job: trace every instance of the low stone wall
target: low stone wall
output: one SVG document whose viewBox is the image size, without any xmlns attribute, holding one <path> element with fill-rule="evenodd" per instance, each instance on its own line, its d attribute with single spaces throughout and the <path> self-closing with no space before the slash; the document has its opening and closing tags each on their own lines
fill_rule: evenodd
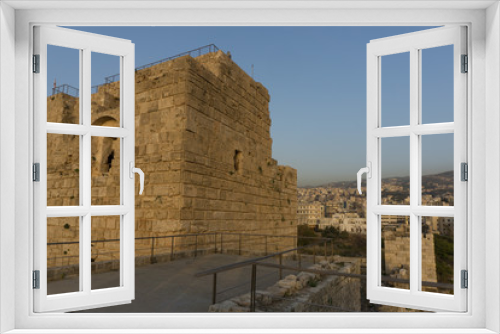
<svg viewBox="0 0 500 334">
<path fill-rule="evenodd" d="M 298 312 L 361 312 L 361 284 L 359 279 L 340 276 L 327 276 L 325 280 L 321 282 L 318 286 L 310 289 L 310 293 L 305 296 L 304 300 L 300 299 L 292 306 L 291 311 Z M 341 269 L 340 271 L 347 272 L 351 272 L 351 263 L 348 266 Z"/>
<path fill-rule="evenodd" d="M 301 272 L 296 275 L 289 275 L 264 291 L 256 290 L 256 312 L 361 312 L 361 287 L 359 279 L 355 279 L 341 276 L 328 276 L 305 272 Z M 210 306 L 208 312 L 250 312 L 250 292 Z M 333 263 L 326 261 L 321 262 L 309 267 L 309 269 L 324 270 L 334 270 L 346 273 L 359 273 L 359 262 L 343 263 Z"/>
</svg>

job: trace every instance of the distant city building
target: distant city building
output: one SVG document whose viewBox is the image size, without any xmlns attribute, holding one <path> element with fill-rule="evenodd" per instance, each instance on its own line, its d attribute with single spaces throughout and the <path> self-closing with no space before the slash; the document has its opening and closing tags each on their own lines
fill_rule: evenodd
<svg viewBox="0 0 500 334">
<path fill-rule="evenodd" d="M 315 201 L 313 202 L 298 202 L 297 216 L 299 224 L 303 224 L 312 225 L 316 226 L 321 218 L 325 218 L 325 206 L 320 202 Z"/>
<path fill-rule="evenodd" d="M 440 235 L 452 237 L 454 236 L 454 218 L 446 217 L 439 217 L 437 220 L 437 229 Z"/>
<path fill-rule="evenodd" d="M 366 234 L 366 218 L 361 218 L 355 213 L 348 213 L 344 214 L 335 214 L 334 217 L 328 218 L 322 218 L 316 221 L 316 226 L 319 230 L 323 230 L 330 227 L 333 227 L 337 229 L 341 232 L 345 232 L 357 234 Z"/>
</svg>

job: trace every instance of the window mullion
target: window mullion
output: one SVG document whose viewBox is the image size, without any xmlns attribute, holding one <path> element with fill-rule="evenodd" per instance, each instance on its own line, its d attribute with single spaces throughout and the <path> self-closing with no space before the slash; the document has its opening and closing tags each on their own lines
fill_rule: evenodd
<svg viewBox="0 0 500 334">
<path fill-rule="evenodd" d="M 414 230 L 412 242 L 417 246 L 417 250 L 416 267 L 417 268 L 416 275 L 416 283 L 414 282 L 415 290 L 422 291 L 422 259 L 423 255 L 422 246 L 422 215 L 416 215 L 416 211 L 412 209 L 412 211 L 416 225 Z M 417 49 L 415 53 L 416 57 L 416 78 L 417 90 L 415 93 L 417 98 L 415 107 L 416 112 L 415 119 L 417 123 L 415 126 L 415 130 L 424 128 L 422 125 L 422 51 Z M 414 203 L 420 207 L 422 204 L 422 135 L 425 131 L 420 132 L 414 132 L 416 148 L 416 154 L 417 158 L 416 165 L 414 166 L 417 171 L 416 176 L 416 180 L 413 180 L 416 190 L 417 201 Z M 448 131 L 450 127 L 448 123 Z"/>
<path fill-rule="evenodd" d="M 79 219 L 79 280 L 79 291 L 91 291 L 84 283 L 85 273 L 85 249 L 83 241 L 86 233 L 84 228 L 85 224 L 84 216 L 80 216 Z M 81 87 L 81 93 L 85 92 L 84 84 L 88 80 L 84 80 L 84 51 L 80 49 L 79 56 L 79 87 Z M 79 135 L 79 167 L 80 171 L 85 171 L 84 164 L 84 156 L 83 152 L 84 144 L 83 136 Z M 81 176 L 79 179 L 79 203 L 80 207 L 84 207 L 84 184 Z M 80 96 L 79 103 L 79 127 L 83 124 L 84 97 Z M 52 124 L 47 124 L 48 128 Z"/>
<path fill-rule="evenodd" d="M 83 215 L 80 240 L 81 260 L 81 265 L 80 278 L 83 283 L 83 291 L 87 293 L 91 292 L 91 215 L 88 211 L 84 217 Z M 82 136 L 81 155 L 80 161 L 81 163 L 81 181 L 80 189 L 82 189 L 81 197 L 83 206 L 90 209 L 91 201 L 91 134 L 88 132 Z M 88 49 L 83 49 L 83 57 L 81 70 L 82 74 L 81 117 L 83 126 L 90 127 L 91 123 L 91 51 Z"/>
<path fill-rule="evenodd" d="M 415 49 L 410 49 L 410 126 L 411 130 L 410 137 L 410 207 L 411 211 L 410 216 L 410 290 L 413 294 L 418 291 L 418 287 L 420 274 L 420 253 L 419 232 L 419 217 L 415 214 L 413 209 L 420 204 L 420 196 L 421 192 L 420 181 L 420 136 L 413 132 L 420 122 L 419 102 L 420 98 L 420 71 L 419 50 Z"/>
</svg>

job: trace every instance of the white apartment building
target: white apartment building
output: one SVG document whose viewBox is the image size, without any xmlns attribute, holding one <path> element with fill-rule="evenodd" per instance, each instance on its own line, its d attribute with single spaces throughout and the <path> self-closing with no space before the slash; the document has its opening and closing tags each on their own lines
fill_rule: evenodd
<svg viewBox="0 0 500 334">
<path fill-rule="evenodd" d="M 320 202 L 315 201 L 313 202 L 299 202 L 297 211 L 299 224 L 317 225 L 318 221 L 325 216 L 325 206 Z"/>
</svg>

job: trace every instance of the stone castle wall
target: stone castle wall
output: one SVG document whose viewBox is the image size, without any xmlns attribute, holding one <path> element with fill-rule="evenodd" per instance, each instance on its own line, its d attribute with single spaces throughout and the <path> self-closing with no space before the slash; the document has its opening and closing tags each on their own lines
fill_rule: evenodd
<svg viewBox="0 0 500 334">
<path fill-rule="evenodd" d="M 220 51 L 195 58 L 187 56 L 159 64 L 136 72 L 136 165 L 146 173 L 144 195 L 136 195 L 136 237 L 156 237 L 165 235 L 213 232 L 228 232 L 296 236 L 297 216 L 296 169 L 279 165 L 272 157 L 272 141 L 270 133 L 269 95 L 265 87 L 255 81 L 242 70 L 226 55 Z M 79 205 L 79 170 L 78 137 L 65 135 L 48 135 L 48 205 Z M 112 138 L 92 138 L 92 205 L 119 204 L 119 172 L 120 141 Z M 99 86 L 98 92 L 92 95 L 92 125 L 119 126 L 119 82 Z M 78 98 L 61 93 L 48 97 L 48 122 L 78 123 Z M 77 226 L 68 220 L 57 218 L 48 223 L 48 242 L 75 241 Z M 114 239 L 119 229 L 114 217 L 94 217 L 92 223 L 93 241 L 99 238 Z M 267 252 L 295 247 L 295 238 L 274 238 L 268 245 Z M 57 266 L 73 264 L 61 254 L 63 247 L 49 247 L 49 257 L 56 258 L 51 265 Z M 255 251 L 264 250 L 263 238 L 255 237 L 244 239 L 244 248 Z M 148 256 L 151 251 L 151 239 L 136 241 L 136 256 Z M 155 239 L 156 254 L 171 250 L 171 239 Z M 96 243 L 93 247 L 93 257 L 98 261 L 114 259 L 103 250 L 97 256 L 95 250 L 105 246 Z M 237 238 L 226 234 L 223 247 L 227 250 L 236 249 Z M 196 241 L 201 247 L 214 244 L 213 235 L 198 237 Z M 176 241 L 175 250 L 191 246 L 192 240 L 185 237 L 183 242 Z"/>
<path fill-rule="evenodd" d="M 384 252 L 385 274 L 391 276 L 403 279 L 410 279 L 410 236 L 409 225 L 403 225 L 394 230 L 383 230 L 382 235 L 384 242 Z M 422 237 L 421 241 L 422 267 L 422 281 L 437 282 L 436 263 L 434 245 L 434 237 L 433 233 L 426 233 Z M 390 283 L 396 287 L 408 289 L 410 285 L 402 283 Z M 436 292 L 436 288 L 427 287 L 423 287 L 424 291 Z"/>
</svg>

